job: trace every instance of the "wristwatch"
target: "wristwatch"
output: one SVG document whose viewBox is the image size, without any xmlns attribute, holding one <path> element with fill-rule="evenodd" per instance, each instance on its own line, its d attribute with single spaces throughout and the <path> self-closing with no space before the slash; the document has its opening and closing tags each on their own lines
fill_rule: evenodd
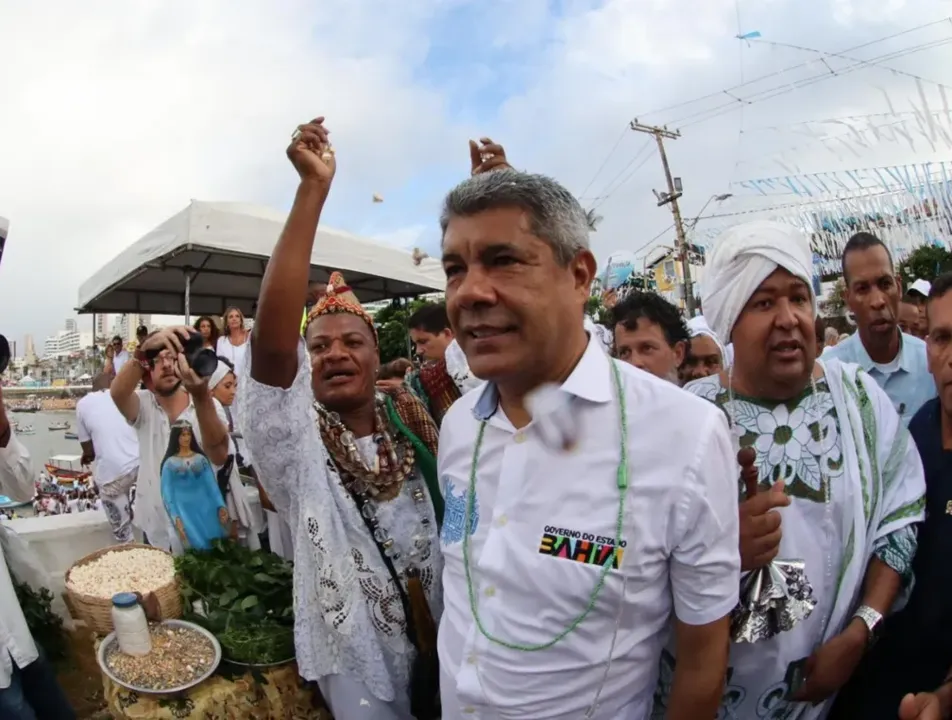
<svg viewBox="0 0 952 720">
<path fill-rule="evenodd" d="M 853 618 L 859 618 L 866 626 L 868 633 L 868 641 L 867 648 L 871 648 L 878 640 L 881 634 L 883 623 L 883 615 L 875 609 L 865 605 L 860 605 L 853 614 Z"/>
</svg>

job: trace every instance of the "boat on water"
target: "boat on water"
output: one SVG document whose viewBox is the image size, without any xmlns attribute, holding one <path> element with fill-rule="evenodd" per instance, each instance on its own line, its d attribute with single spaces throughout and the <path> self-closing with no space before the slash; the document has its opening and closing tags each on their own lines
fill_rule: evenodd
<svg viewBox="0 0 952 720">
<path fill-rule="evenodd" d="M 45 470 L 52 480 L 61 485 L 88 484 L 92 472 L 84 469 L 81 463 L 82 455 L 53 455 L 45 464 Z"/>
<path fill-rule="evenodd" d="M 64 435 L 65 439 L 78 440 L 78 434 L 75 432 L 71 431 L 67 431 Z"/>
<path fill-rule="evenodd" d="M 15 428 L 15 432 L 19 435 L 34 435 L 36 431 L 32 425 L 28 425 L 20 426 L 19 425 Z"/>
<path fill-rule="evenodd" d="M 53 423 L 48 426 L 48 430 L 51 431 L 70 430 L 70 424 L 67 420 L 62 422 Z"/>
</svg>

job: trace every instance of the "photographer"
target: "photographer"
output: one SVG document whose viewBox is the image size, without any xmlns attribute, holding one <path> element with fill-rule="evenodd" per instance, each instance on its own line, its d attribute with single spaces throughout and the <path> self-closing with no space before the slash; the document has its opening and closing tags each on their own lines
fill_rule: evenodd
<svg viewBox="0 0 952 720">
<path fill-rule="evenodd" d="M 34 719 L 39 718 L 61 718 L 71 720 L 75 715 L 57 680 L 53 669 L 34 641 L 16 595 L 12 579 L 0 543 L 0 718 Z M 36 472 L 28 450 L 16 439 L 6 414 L 0 388 L 0 493 L 18 501 L 27 501 L 33 498 Z"/>
<path fill-rule="evenodd" d="M 111 385 L 110 392 L 113 400 L 124 417 L 136 430 L 139 439 L 140 463 L 133 523 L 143 531 L 150 544 L 179 553 L 183 548 L 166 512 L 161 494 L 160 467 L 169 443 L 171 424 L 179 420 L 188 420 L 195 429 L 195 438 L 210 462 L 217 468 L 225 464 L 229 454 L 229 439 L 226 416 L 222 407 L 210 394 L 207 378 L 203 378 L 189 365 L 184 348 L 194 330 L 177 325 L 151 333 L 138 348 L 133 359 L 125 364 Z M 136 390 L 142 381 L 148 389 Z"/>
</svg>

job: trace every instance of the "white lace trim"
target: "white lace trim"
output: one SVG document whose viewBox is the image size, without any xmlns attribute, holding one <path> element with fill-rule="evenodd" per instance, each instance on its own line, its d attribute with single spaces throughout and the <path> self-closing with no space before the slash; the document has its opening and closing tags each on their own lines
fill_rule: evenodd
<svg viewBox="0 0 952 720">
<path fill-rule="evenodd" d="M 252 380 L 244 367 L 241 373 L 240 427 L 255 459 L 257 471 L 279 514 L 287 519 L 294 538 L 294 590 L 296 650 L 300 673 L 305 679 L 314 680 L 332 674 L 344 674 L 366 685 L 370 692 L 383 701 L 393 701 L 398 690 L 406 693 L 414 651 L 407 638 L 400 596 L 355 506 L 327 455 L 317 428 L 310 382 L 310 365 L 301 345 L 298 374 L 289 390 L 266 386 Z M 410 483 L 405 483 L 400 495 L 392 501 L 377 504 L 381 526 L 395 532 L 398 546 L 409 542 L 399 534 L 412 532 L 419 524 L 419 513 L 410 493 Z M 434 618 L 438 624 L 442 609 L 441 577 L 443 564 L 438 542 L 436 520 L 430 507 L 431 550 L 418 564 Z"/>
</svg>

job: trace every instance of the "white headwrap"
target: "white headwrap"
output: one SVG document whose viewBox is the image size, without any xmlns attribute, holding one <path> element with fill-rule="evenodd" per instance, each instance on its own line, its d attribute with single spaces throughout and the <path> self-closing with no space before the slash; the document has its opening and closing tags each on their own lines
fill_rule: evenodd
<svg viewBox="0 0 952 720">
<path fill-rule="evenodd" d="M 748 301 L 763 281 L 780 266 L 809 285 L 814 317 L 816 313 L 816 300 L 812 284 L 812 255 L 806 235 L 794 226 L 771 221 L 753 221 L 732 227 L 721 234 L 715 241 L 715 246 L 708 259 L 701 291 L 701 298 L 704 314 L 715 334 L 723 341 L 729 342 L 733 328 Z"/>
<path fill-rule="evenodd" d="M 217 367 L 209 379 L 208 386 L 209 390 L 213 390 L 232 370 L 227 364 L 219 360 Z"/>
<path fill-rule="evenodd" d="M 726 366 L 731 364 L 731 358 L 728 357 L 728 350 L 709 326 L 707 322 L 703 316 L 696 316 L 687 321 L 688 332 L 690 337 L 706 336 L 712 339 L 717 346 L 721 354 L 722 365 Z"/>
</svg>

